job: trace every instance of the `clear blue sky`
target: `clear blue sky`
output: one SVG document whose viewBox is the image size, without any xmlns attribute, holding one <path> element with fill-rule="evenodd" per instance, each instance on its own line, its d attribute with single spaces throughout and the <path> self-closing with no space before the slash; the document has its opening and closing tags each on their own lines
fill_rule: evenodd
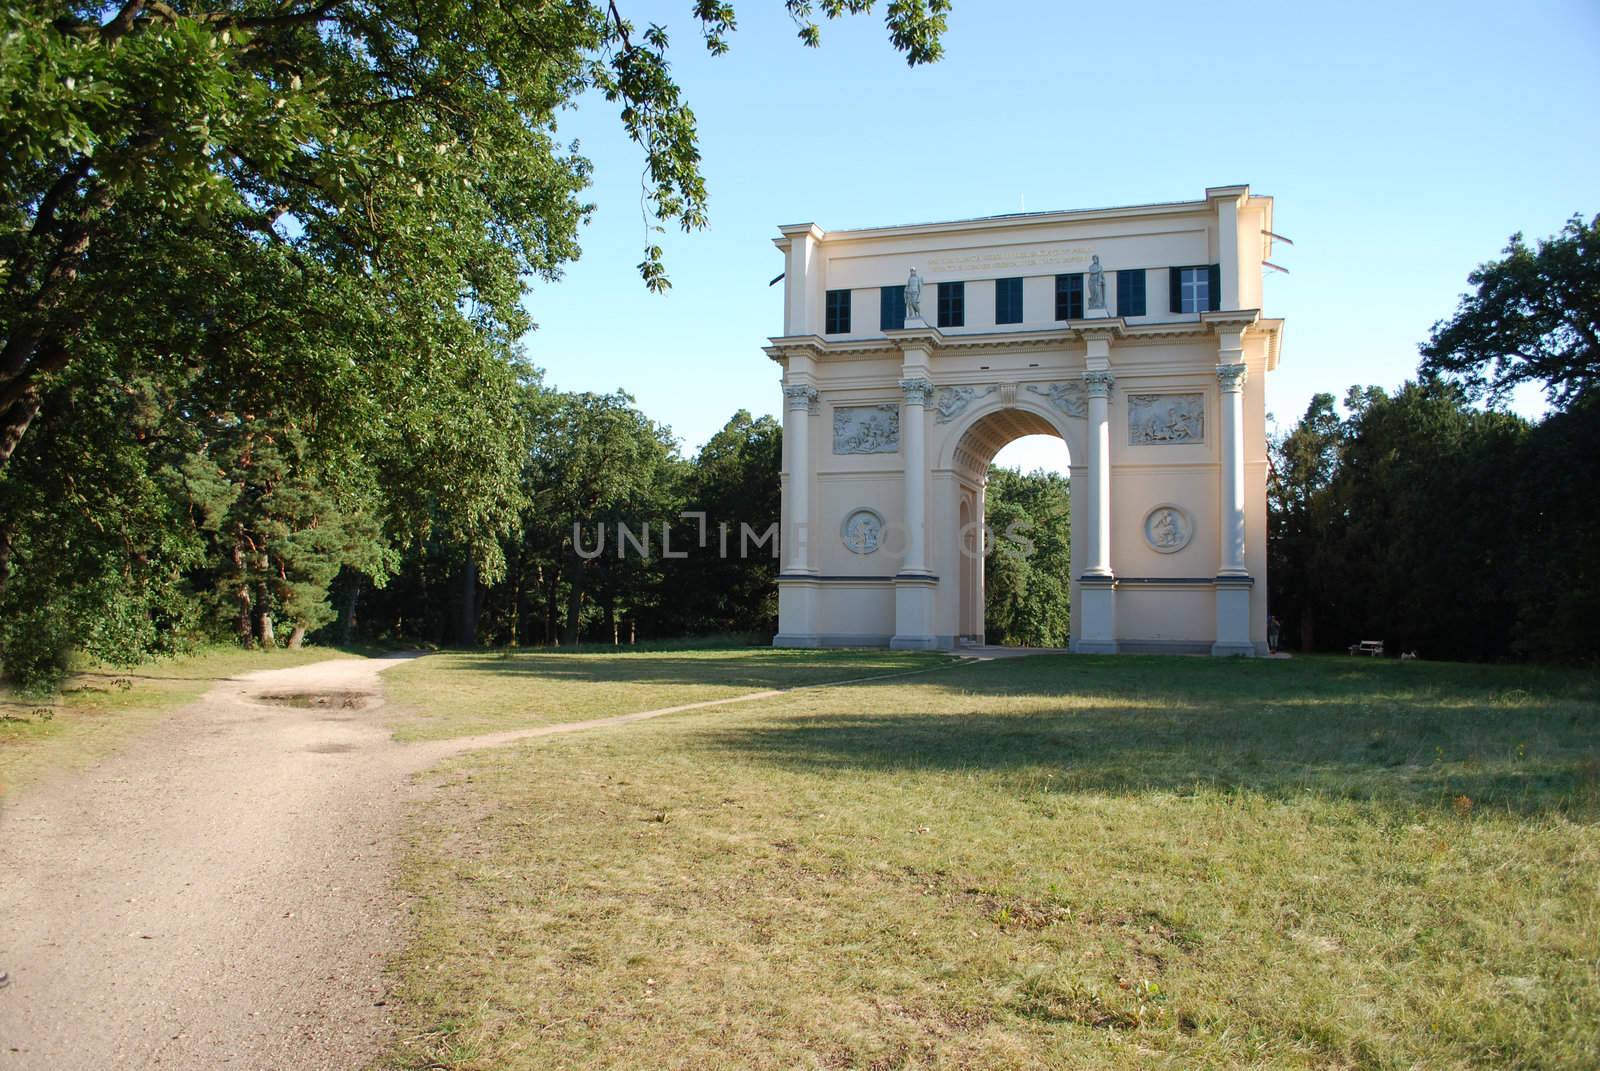
<svg viewBox="0 0 1600 1071">
<path fill-rule="evenodd" d="M 673 288 L 665 298 L 644 292 L 635 268 L 646 238 L 639 210 L 641 158 L 602 99 L 588 99 L 562 119 L 560 138 L 578 138 L 595 165 L 594 220 L 581 236 L 584 254 L 558 283 L 537 283 L 528 304 L 540 327 L 525 340 L 530 357 L 562 389 L 626 390 L 693 451 L 738 409 L 777 414 L 779 371 L 759 349 L 781 326 L 781 256 L 770 243 L 779 224 L 812 220 L 827 229 L 1037 210 L 1082 208 L 1199 198 L 1205 187 L 1243 182 L 1275 199 L 1275 229 L 1295 241 L 1274 254 L 1293 274 L 1267 278 L 1266 313 L 1287 318 L 1282 365 L 1269 384 L 1268 408 L 1285 425 L 1297 418 L 1314 392 L 1365 383 L 1395 386 L 1413 372 L 1430 324 L 1452 312 L 1471 268 L 1500 251 L 1511 232 L 1549 236 L 1574 212 L 1600 213 L 1600 3 L 1136 4 L 955 0 L 942 62 L 911 71 L 888 44 L 880 13 L 824 24 L 822 49 L 801 47 L 779 0 L 738 0 L 739 27 L 727 56 L 707 56 L 683 0 L 617 0 L 636 25 L 659 20 L 672 32 L 676 74 L 697 117 L 711 197 L 709 230 L 664 236 Z M 1519 398 L 1519 409 L 1538 412 L 1538 395 Z"/>
</svg>

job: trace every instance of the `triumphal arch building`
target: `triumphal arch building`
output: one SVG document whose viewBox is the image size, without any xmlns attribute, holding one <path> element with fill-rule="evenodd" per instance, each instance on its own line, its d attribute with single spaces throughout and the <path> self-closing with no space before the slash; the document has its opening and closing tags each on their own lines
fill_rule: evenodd
<svg viewBox="0 0 1600 1071">
<path fill-rule="evenodd" d="M 779 646 L 879 645 L 930 650 L 984 640 L 985 485 L 989 464 L 1003 446 L 1024 434 L 1057 435 L 1068 447 L 1071 497 L 1071 639 L 1076 651 L 1263 653 L 1267 622 L 1265 379 L 1278 363 L 1283 321 L 1263 316 L 1262 283 L 1274 243 L 1271 199 L 1231 185 L 1208 189 L 1200 200 L 1096 210 L 1028 213 L 962 221 L 838 231 L 802 224 L 782 227 L 776 244 L 786 257 L 784 331 L 765 350 L 783 368 L 784 437 Z"/>
</svg>

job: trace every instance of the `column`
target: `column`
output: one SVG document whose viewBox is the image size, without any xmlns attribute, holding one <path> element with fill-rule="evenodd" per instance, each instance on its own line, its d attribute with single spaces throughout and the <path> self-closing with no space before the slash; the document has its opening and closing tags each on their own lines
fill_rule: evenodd
<svg viewBox="0 0 1600 1071">
<path fill-rule="evenodd" d="M 788 449 L 789 499 L 782 540 L 785 573 L 810 573 L 809 539 L 811 463 L 809 437 L 810 414 L 818 395 L 816 388 L 806 384 L 785 385 L 786 417 L 784 430 L 785 444 Z"/>
<path fill-rule="evenodd" d="M 1109 371 L 1086 371 L 1084 377 L 1087 392 L 1089 508 L 1088 544 L 1085 572 L 1089 576 L 1109 577 L 1113 575 L 1110 560 L 1110 456 L 1109 401 L 1115 378 Z"/>
<path fill-rule="evenodd" d="M 926 463 L 925 422 L 926 406 L 934 385 L 922 376 L 911 376 L 900 381 L 905 403 L 900 424 L 900 440 L 903 464 L 905 551 L 900 570 L 895 579 L 896 632 L 889 645 L 895 649 L 931 649 L 940 646 L 940 639 L 933 634 L 934 609 L 938 578 L 929 572 L 927 565 L 926 532 L 927 520 L 926 497 L 927 467 Z"/>
<path fill-rule="evenodd" d="M 786 383 L 784 389 L 785 400 L 784 445 L 788 478 L 783 506 L 780 540 L 783 565 L 778 579 L 779 601 L 779 630 L 773 641 L 776 647 L 818 647 L 821 642 L 818 625 L 821 593 L 810 564 L 810 491 L 812 475 L 809 435 L 811 413 L 818 394 L 814 387 L 805 383 Z"/>
<path fill-rule="evenodd" d="M 1083 653 L 1117 653 L 1115 614 L 1115 578 L 1111 564 L 1111 485 L 1109 404 L 1115 376 L 1108 370 L 1101 368 L 1086 371 L 1083 377 L 1087 393 L 1088 486 L 1087 548 L 1084 573 L 1079 579 L 1080 606 L 1074 610 L 1081 615 L 1077 650 Z"/>
<path fill-rule="evenodd" d="M 1217 369 L 1220 399 L 1218 419 L 1220 442 L 1219 503 L 1219 560 L 1215 586 L 1216 608 L 1215 639 L 1211 653 L 1220 656 L 1254 655 L 1256 651 L 1250 635 L 1251 578 L 1245 562 L 1245 500 L 1243 390 L 1248 371 L 1242 359 L 1242 332 L 1227 332 L 1222 335 Z"/>
<path fill-rule="evenodd" d="M 902 575 L 927 574 L 926 529 L 926 490 L 925 415 L 927 402 L 933 390 L 932 382 L 920 377 L 900 380 L 905 402 L 900 428 L 904 465 L 904 514 L 907 531 L 905 555 L 900 571 Z"/>
<path fill-rule="evenodd" d="M 1217 365 L 1220 393 L 1220 429 L 1221 439 L 1219 576 L 1247 576 L 1245 553 L 1243 408 L 1242 390 L 1247 376 L 1246 364 L 1229 362 Z"/>
</svg>

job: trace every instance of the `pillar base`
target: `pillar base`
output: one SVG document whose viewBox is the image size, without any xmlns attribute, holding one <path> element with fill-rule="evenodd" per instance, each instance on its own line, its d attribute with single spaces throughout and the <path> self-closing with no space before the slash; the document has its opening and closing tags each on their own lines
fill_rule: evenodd
<svg viewBox="0 0 1600 1071">
<path fill-rule="evenodd" d="M 821 637 L 814 634 L 791 634 L 779 633 L 773 639 L 772 646 L 776 648 L 818 648 L 822 646 Z"/>
<path fill-rule="evenodd" d="M 1217 576 L 1215 594 L 1216 620 L 1215 641 L 1211 650 L 1212 656 L 1225 657 L 1237 656 L 1252 657 L 1258 654 L 1250 636 L 1250 611 L 1252 578 L 1247 575 Z"/>
<path fill-rule="evenodd" d="M 895 579 L 896 631 L 890 642 L 890 648 L 898 650 L 932 650 L 942 647 L 933 629 L 934 606 L 938 580 L 934 575 L 920 574 L 899 574 Z"/>
<path fill-rule="evenodd" d="M 1115 654 L 1118 650 L 1115 607 L 1116 593 L 1115 588 L 1116 582 L 1114 576 L 1083 575 L 1079 582 L 1079 606 L 1073 608 L 1080 623 L 1078 639 L 1073 646 L 1075 652 L 1093 654 Z"/>
</svg>

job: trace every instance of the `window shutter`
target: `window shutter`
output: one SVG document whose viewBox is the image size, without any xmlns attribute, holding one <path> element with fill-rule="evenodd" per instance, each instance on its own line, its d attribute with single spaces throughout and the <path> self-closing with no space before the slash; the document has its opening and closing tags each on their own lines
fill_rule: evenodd
<svg viewBox="0 0 1600 1071">
<path fill-rule="evenodd" d="M 1182 268 L 1169 268 L 1169 311 L 1176 314 L 1182 312 Z"/>
<path fill-rule="evenodd" d="M 1208 295 L 1210 311 L 1219 311 L 1221 307 L 1220 300 L 1221 293 L 1220 264 L 1213 264 L 1208 267 Z"/>
<path fill-rule="evenodd" d="M 1117 309 L 1119 317 L 1142 316 L 1146 314 L 1145 284 L 1145 272 L 1141 269 L 1122 270 L 1117 273 Z"/>
<path fill-rule="evenodd" d="M 904 291 L 903 286 L 892 286 L 880 288 L 880 330 L 899 330 L 905 327 Z"/>
</svg>

